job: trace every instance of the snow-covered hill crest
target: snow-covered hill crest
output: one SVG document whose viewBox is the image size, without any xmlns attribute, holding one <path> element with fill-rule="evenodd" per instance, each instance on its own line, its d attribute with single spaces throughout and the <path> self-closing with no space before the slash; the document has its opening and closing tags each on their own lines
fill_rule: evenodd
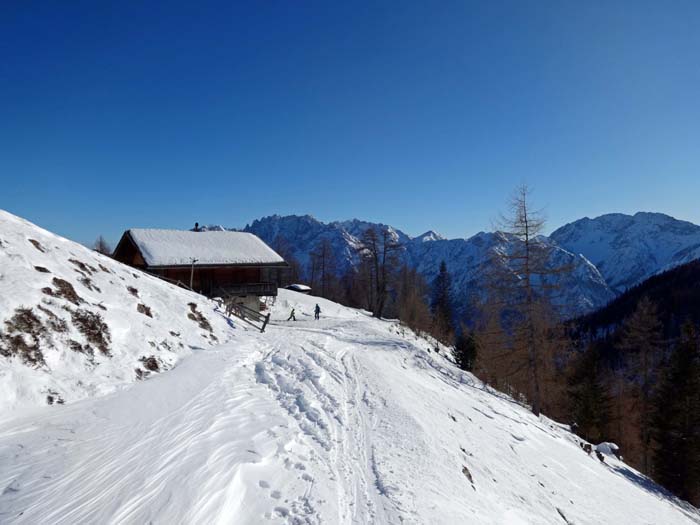
<svg viewBox="0 0 700 525">
<path fill-rule="evenodd" d="M 603 215 L 594 219 L 584 218 L 564 226 L 553 232 L 550 237 L 566 249 L 583 255 L 596 265 L 612 289 L 617 293 L 622 293 L 626 289 L 639 283 L 657 273 L 700 258 L 700 226 L 659 213 L 640 212 L 632 216 L 618 213 Z"/>
<path fill-rule="evenodd" d="M 53 234 L 0 209 L 0 413 L 5 414 L 18 409 L 45 404 L 62 403 L 105 393 L 173 366 L 193 349 L 204 348 L 223 342 L 230 337 L 231 329 L 224 318 L 214 311 L 214 304 L 200 296 L 123 265 L 71 241 Z"/>
</svg>

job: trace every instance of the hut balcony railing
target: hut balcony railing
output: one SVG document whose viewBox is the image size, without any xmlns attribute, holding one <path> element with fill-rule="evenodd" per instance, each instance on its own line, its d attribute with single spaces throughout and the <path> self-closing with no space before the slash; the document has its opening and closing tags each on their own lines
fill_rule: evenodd
<svg viewBox="0 0 700 525">
<path fill-rule="evenodd" d="M 264 282 L 266 283 L 252 283 L 232 284 L 221 286 L 220 289 L 222 296 L 239 296 L 239 297 L 251 295 L 260 296 L 277 296 L 277 287 L 276 283 Z"/>
</svg>

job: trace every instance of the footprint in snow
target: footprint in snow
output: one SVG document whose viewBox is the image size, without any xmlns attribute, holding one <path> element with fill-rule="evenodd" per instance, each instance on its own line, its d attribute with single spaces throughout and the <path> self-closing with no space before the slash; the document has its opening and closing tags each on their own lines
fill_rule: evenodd
<svg viewBox="0 0 700 525">
<path fill-rule="evenodd" d="M 15 479 L 10 482 L 10 484 L 6 486 L 2 493 L 2 495 L 19 492 L 20 488 L 19 482 Z"/>
</svg>

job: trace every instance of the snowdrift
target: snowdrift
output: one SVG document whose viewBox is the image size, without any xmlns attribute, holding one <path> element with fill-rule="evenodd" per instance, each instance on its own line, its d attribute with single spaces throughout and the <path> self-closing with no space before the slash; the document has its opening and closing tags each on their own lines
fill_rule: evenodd
<svg viewBox="0 0 700 525">
<path fill-rule="evenodd" d="M 78 244 L 53 234 L 0 209 L 0 417 L 21 409 L 48 404 L 70 402 L 86 397 L 108 393 L 118 387 L 172 367 L 184 356 L 199 348 L 206 348 L 228 340 L 231 329 L 226 320 L 214 310 L 215 305 L 201 296 L 176 287 L 105 257 Z"/>
</svg>

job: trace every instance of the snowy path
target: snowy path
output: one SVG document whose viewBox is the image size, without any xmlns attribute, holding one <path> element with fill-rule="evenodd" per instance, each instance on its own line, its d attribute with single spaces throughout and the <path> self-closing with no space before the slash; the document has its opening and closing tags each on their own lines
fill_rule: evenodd
<svg viewBox="0 0 700 525">
<path fill-rule="evenodd" d="M 582 452 L 571 436 L 546 420 L 539 420 L 514 403 L 484 390 L 472 379 L 427 350 L 427 342 L 399 332 L 396 326 L 323 301 L 325 319 L 316 323 L 307 317 L 313 298 L 284 294 L 267 334 L 239 333 L 233 343 L 193 354 L 171 371 L 109 396 L 37 411 L 22 418 L 0 422 L 0 524 L 155 523 L 161 524 L 263 523 L 325 524 L 408 523 L 452 524 L 469 523 L 597 524 L 602 523 L 700 523 L 696 512 L 681 506 L 619 462 L 604 464 Z M 291 303 L 302 313 L 298 323 L 280 322 Z"/>
</svg>

